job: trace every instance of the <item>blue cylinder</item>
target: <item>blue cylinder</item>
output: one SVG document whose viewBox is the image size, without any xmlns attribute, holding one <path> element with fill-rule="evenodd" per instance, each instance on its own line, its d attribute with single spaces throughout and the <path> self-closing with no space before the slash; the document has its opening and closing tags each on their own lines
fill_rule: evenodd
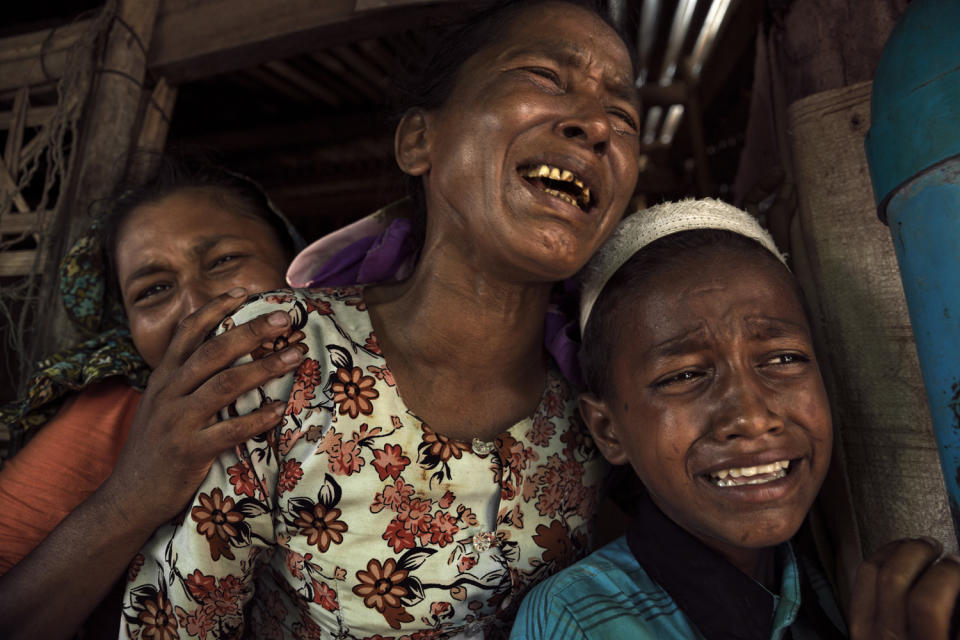
<svg viewBox="0 0 960 640">
<path fill-rule="evenodd" d="M 884 48 L 873 83 L 871 125 L 865 144 L 880 219 L 889 225 L 900 269 L 956 533 L 960 539 L 960 0 L 915 0 L 908 8 Z"/>
</svg>

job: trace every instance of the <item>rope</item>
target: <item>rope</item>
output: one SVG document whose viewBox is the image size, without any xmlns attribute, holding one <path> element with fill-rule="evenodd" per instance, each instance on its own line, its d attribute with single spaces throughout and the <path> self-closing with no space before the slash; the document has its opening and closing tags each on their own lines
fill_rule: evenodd
<svg viewBox="0 0 960 640">
<path fill-rule="evenodd" d="M 62 196 L 71 169 L 73 157 L 70 150 L 78 138 L 77 127 L 82 105 L 92 83 L 94 64 L 117 12 L 117 0 L 108 0 L 92 21 L 89 28 L 71 48 L 64 73 L 56 84 L 57 108 L 50 120 L 36 135 L 21 160 L 19 176 L 13 176 L 20 193 L 40 194 L 39 201 L 32 209 L 54 219 L 64 202 Z M 34 327 L 43 322 L 41 306 L 45 288 L 56 284 L 58 264 L 48 261 L 43 273 L 37 273 L 43 255 L 53 247 L 53 239 L 48 230 L 47 220 L 38 215 L 38 222 L 33 228 L 9 237 L 0 236 L 0 252 L 35 244 L 37 250 L 31 274 L 0 286 L 0 328 L 5 328 L 7 357 L 4 363 L 8 375 L 17 382 L 17 397 L 23 396 L 34 362 L 43 351 L 43 345 L 37 345 L 32 339 Z M 46 77 L 51 78 L 44 61 L 54 33 L 51 29 L 41 48 L 41 65 Z M 0 199 L 0 216 L 10 215 L 13 196 Z M 42 170 L 42 185 L 35 179 Z"/>
</svg>

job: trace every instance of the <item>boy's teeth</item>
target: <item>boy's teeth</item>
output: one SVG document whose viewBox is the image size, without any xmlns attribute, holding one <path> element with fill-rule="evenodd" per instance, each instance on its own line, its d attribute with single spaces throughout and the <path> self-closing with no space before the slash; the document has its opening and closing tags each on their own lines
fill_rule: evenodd
<svg viewBox="0 0 960 640">
<path fill-rule="evenodd" d="M 784 477 L 790 464 L 790 460 L 783 460 L 768 464 L 749 467 L 733 468 L 712 472 L 710 475 L 717 485 L 721 487 L 760 484 Z"/>
</svg>

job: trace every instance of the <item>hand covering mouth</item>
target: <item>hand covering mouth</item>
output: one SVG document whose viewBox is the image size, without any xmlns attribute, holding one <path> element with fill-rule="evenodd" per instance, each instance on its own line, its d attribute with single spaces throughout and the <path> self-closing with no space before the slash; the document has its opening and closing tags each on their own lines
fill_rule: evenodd
<svg viewBox="0 0 960 640">
<path fill-rule="evenodd" d="M 572 205 L 576 206 L 586 213 L 593 204 L 590 186 L 586 184 L 583 178 L 569 170 L 547 164 L 522 165 L 517 172 L 525 179 L 539 189 Z"/>
</svg>

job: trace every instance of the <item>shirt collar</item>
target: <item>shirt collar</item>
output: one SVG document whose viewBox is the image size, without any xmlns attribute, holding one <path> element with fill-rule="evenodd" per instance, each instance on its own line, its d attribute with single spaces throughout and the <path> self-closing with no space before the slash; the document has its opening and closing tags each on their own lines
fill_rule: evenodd
<svg viewBox="0 0 960 640">
<path fill-rule="evenodd" d="M 666 591 L 704 637 L 714 640 L 769 640 L 774 632 L 787 628 L 794 622 L 800 605 L 800 582 L 796 560 L 789 544 L 779 545 L 777 552 L 777 560 L 781 575 L 780 596 L 775 595 L 738 569 L 719 554 L 707 547 L 663 514 L 643 491 L 638 505 L 637 516 L 626 535 L 629 548 L 646 573 Z"/>
</svg>

